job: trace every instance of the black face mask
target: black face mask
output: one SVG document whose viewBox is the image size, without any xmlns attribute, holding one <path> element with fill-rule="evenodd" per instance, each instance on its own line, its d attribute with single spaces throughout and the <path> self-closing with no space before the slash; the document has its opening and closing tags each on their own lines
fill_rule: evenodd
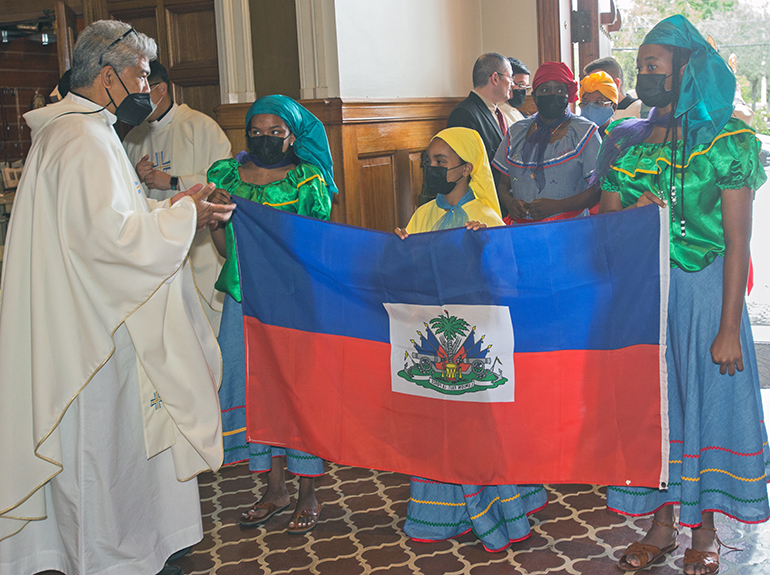
<svg viewBox="0 0 770 575">
<path fill-rule="evenodd" d="M 550 94 L 546 95 L 536 96 L 535 101 L 539 112 L 542 117 L 549 119 L 555 119 L 561 117 L 564 113 L 568 105 L 568 97 L 556 94 Z"/>
<path fill-rule="evenodd" d="M 666 79 L 671 75 L 659 74 L 637 74 L 636 90 L 637 95 L 646 106 L 660 108 L 665 107 L 672 103 L 674 98 L 674 94 L 673 90 L 666 90 L 665 85 Z"/>
<path fill-rule="evenodd" d="M 514 89 L 512 92 L 512 97 L 508 101 L 509 105 L 515 108 L 517 108 L 522 105 L 525 101 L 526 97 L 526 90 L 522 90 Z"/>
<path fill-rule="evenodd" d="M 274 166 L 286 158 L 288 151 L 283 152 L 283 145 L 286 138 L 268 135 L 252 136 L 247 135 L 247 147 L 254 155 L 258 160 L 267 166 Z"/>
<path fill-rule="evenodd" d="M 448 168 L 441 166 L 428 166 L 424 166 L 424 181 L 429 192 L 444 195 L 451 193 L 456 186 L 456 184 L 465 176 L 461 175 L 457 180 L 451 181 L 447 181 Z M 450 169 L 455 169 L 466 164 L 462 164 Z"/>
<path fill-rule="evenodd" d="M 116 76 L 125 90 L 127 95 L 116 108 L 115 116 L 121 121 L 133 126 L 138 126 L 148 118 L 155 110 L 156 106 L 152 101 L 149 93 L 130 93 L 116 72 Z M 115 103 L 107 89 L 108 95 L 112 103 Z"/>
</svg>

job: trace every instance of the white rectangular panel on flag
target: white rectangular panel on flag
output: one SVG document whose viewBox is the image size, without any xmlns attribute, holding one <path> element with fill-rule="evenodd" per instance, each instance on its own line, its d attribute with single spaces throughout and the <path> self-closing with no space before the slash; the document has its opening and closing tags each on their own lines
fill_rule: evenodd
<svg viewBox="0 0 770 575">
<path fill-rule="evenodd" d="M 515 396 L 513 351 L 514 335 L 509 307 L 493 305 L 448 305 L 442 306 L 384 303 L 389 319 L 391 350 L 391 372 L 392 390 L 399 393 L 446 400 L 489 403 L 514 402 Z"/>
</svg>

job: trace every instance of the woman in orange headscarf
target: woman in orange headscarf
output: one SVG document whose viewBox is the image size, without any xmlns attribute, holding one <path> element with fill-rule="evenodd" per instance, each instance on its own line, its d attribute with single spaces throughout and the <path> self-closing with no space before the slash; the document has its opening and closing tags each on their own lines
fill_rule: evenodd
<svg viewBox="0 0 770 575">
<path fill-rule="evenodd" d="M 606 129 L 612 120 L 614 113 L 617 109 L 619 96 L 616 84 L 610 75 L 603 71 L 597 71 L 583 78 L 580 83 L 579 97 L 580 115 L 598 125 L 600 136 L 604 138 Z"/>
</svg>

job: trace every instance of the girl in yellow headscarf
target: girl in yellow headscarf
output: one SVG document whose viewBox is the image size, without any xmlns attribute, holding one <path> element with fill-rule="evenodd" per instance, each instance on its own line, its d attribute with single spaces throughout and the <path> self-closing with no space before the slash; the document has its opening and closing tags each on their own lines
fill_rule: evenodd
<svg viewBox="0 0 770 575">
<path fill-rule="evenodd" d="M 455 228 L 463 226 L 472 229 L 489 226 L 504 226 L 490 168 L 482 139 L 475 130 L 457 127 L 443 130 L 433 138 L 427 150 L 430 165 L 424 167 L 424 176 L 427 187 L 436 194 L 436 199 L 420 207 L 415 213 L 405 229 L 396 228 L 396 233 L 403 238 L 412 233 Z"/>
<path fill-rule="evenodd" d="M 443 540 L 458 536 L 473 529 L 486 549 L 493 552 L 502 550 L 512 543 L 527 538 L 530 533 L 528 516 L 547 504 L 547 495 L 542 485 L 494 485 L 482 486 L 451 484 L 413 477 L 410 486 L 410 497 L 404 531 L 411 539 L 422 542 Z M 477 131 L 458 127 L 442 131 L 433 138 L 427 150 L 430 165 L 425 167 L 426 185 L 438 194 L 436 200 L 422 206 L 415 212 L 406 229 L 397 228 L 396 232 L 402 239 L 413 233 L 462 227 L 477 229 L 488 226 L 503 226 L 491 171 L 483 143 Z"/>
</svg>

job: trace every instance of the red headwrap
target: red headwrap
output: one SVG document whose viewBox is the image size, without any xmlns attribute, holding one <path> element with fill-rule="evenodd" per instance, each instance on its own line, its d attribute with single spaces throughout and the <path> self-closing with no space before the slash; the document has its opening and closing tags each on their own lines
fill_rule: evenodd
<svg viewBox="0 0 770 575">
<path fill-rule="evenodd" d="M 578 85 L 574 78 L 573 73 L 567 65 L 561 62 L 545 62 L 536 71 L 532 85 L 534 91 L 539 85 L 549 81 L 556 81 L 565 84 L 568 89 L 568 102 L 572 103 L 577 101 Z"/>
</svg>

